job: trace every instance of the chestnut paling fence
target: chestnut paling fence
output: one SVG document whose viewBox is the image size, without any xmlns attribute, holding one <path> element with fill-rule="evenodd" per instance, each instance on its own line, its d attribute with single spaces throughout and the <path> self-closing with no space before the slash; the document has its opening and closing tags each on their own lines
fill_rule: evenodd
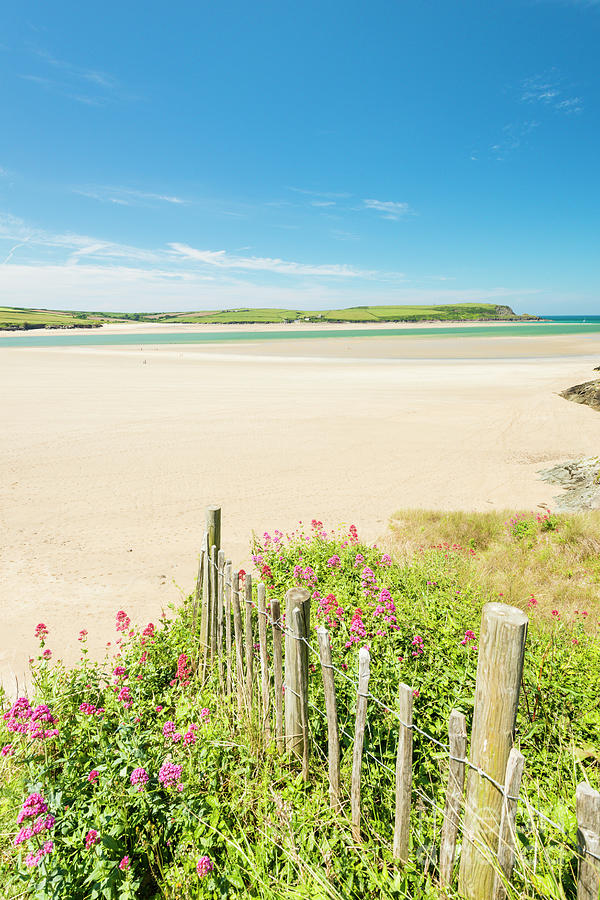
<svg viewBox="0 0 600 900">
<path fill-rule="evenodd" d="M 522 610 L 499 603 L 487 603 L 482 612 L 475 699 L 468 757 L 466 716 L 456 709 L 449 715 L 447 744 L 425 731 L 413 720 L 413 689 L 400 683 L 395 709 L 371 692 L 369 650 L 360 649 L 357 678 L 333 665 L 329 632 L 324 626 L 310 633 L 310 591 L 294 587 L 286 592 L 284 611 L 279 600 L 271 598 L 267 609 L 265 585 L 235 571 L 221 548 L 221 508 L 208 507 L 193 608 L 193 632 L 200 631 L 197 665 L 203 674 L 215 671 L 219 691 L 235 700 L 240 721 L 255 720 L 263 739 L 296 760 L 305 780 L 309 779 L 309 755 L 314 748 L 309 725 L 309 708 L 323 718 L 327 726 L 327 773 L 330 805 L 344 820 L 348 813 L 340 766 L 340 737 L 346 738 L 352 749 L 348 826 L 356 843 L 361 842 L 361 776 L 364 761 L 382 771 L 380 791 L 393 791 L 394 821 L 389 843 L 399 866 L 406 865 L 415 851 L 411 831 L 411 810 L 429 808 L 439 822 L 439 848 L 427 850 L 422 868 L 436 877 L 441 889 L 454 883 L 458 868 L 458 893 L 467 900 L 501 900 L 512 895 L 511 880 L 515 866 L 526 879 L 535 875 L 538 858 L 538 829 L 532 860 L 525 860 L 517 840 L 517 814 L 524 811 L 532 821 L 538 820 L 561 848 L 562 861 L 576 860 L 578 900 L 598 900 L 600 892 L 600 794 L 583 781 L 576 789 L 577 842 L 571 847 L 564 828 L 520 795 L 525 758 L 513 745 L 528 621 Z M 424 792 L 413 780 L 413 743 L 415 734 L 433 745 L 437 757 L 447 757 L 444 805 Z M 395 769 L 364 747 L 367 718 L 372 707 L 390 714 L 398 725 Z M 357 693 L 354 734 L 347 732 L 338 721 L 336 691 L 342 679 Z M 309 701 L 309 667 L 311 658 L 321 671 L 324 707 Z"/>
</svg>

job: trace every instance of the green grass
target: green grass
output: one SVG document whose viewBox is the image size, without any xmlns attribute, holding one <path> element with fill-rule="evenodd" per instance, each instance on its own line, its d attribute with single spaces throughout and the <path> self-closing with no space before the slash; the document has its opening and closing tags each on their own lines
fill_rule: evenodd
<svg viewBox="0 0 600 900">
<path fill-rule="evenodd" d="M 145 322 L 207 324 L 284 324 L 290 322 L 403 322 L 504 320 L 519 319 L 509 307 L 492 304 L 466 304 L 430 306 L 370 306 L 321 311 L 257 308 L 243 308 L 231 310 L 165 313 L 136 313 L 64 311 L 0 307 L 0 329 L 11 329 L 93 327 L 105 322 Z"/>
<path fill-rule="evenodd" d="M 342 733 L 342 811 L 334 815 L 328 807 L 326 724 L 317 710 L 324 707 L 319 660 L 309 656 L 309 726 L 312 746 L 308 783 L 301 781 L 298 764 L 265 741 L 257 716 L 239 718 L 235 696 L 226 700 L 218 691 L 218 670 L 209 668 L 208 677 L 175 675 L 198 650 L 191 597 L 148 637 L 140 629 L 123 628 L 119 662 L 126 673 L 114 673 L 115 657 L 97 665 L 86 658 L 71 671 L 43 659 L 43 648 L 52 647 L 52 632 L 42 645 L 34 666 L 37 701 L 49 705 L 60 735 L 36 742 L 1 725 L 0 744 L 13 743 L 15 752 L 0 758 L 0 875 L 5 898 L 27 897 L 38 900 L 128 900 L 157 897 L 179 900 L 258 898 L 265 900 L 427 900 L 441 897 L 435 878 L 441 819 L 421 798 L 422 793 L 443 807 L 448 755 L 417 732 L 414 747 L 411 863 L 402 870 L 392 859 L 395 755 L 398 737 L 397 717 L 370 702 L 365 749 L 389 768 L 391 774 L 365 755 L 362 772 L 362 843 L 353 842 L 348 817 L 356 691 L 346 679 L 336 675 L 337 707 Z M 456 707 L 472 719 L 480 615 L 483 603 L 499 598 L 488 569 L 513 554 L 530 557 L 531 585 L 510 599 L 526 608 L 530 618 L 516 740 L 526 759 L 521 795 L 563 827 L 566 837 L 551 830 L 521 803 L 517 819 L 517 865 L 509 900 L 574 900 L 575 787 L 582 779 L 600 785 L 599 733 L 600 641 L 597 635 L 597 606 L 584 619 L 558 597 L 557 616 L 545 615 L 542 602 L 531 604 L 540 552 L 594 580 L 599 558 L 599 518 L 514 516 L 474 515 L 404 512 L 395 517 L 392 560 L 379 549 L 359 543 L 354 533 L 325 534 L 316 522 L 310 535 L 266 536 L 254 545 L 254 562 L 266 584 L 268 601 L 297 584 L 319 593 L 312 600 L 311 623 L 329 621 L 334 665 L 356 678 L 358 648 L 368 641 L 371 651 L 370 691 L 394 710 L 400 680 L 416 690 L 415 724 L 445 742 L 449 712 Z M 57 820 L 51 832 L 55 847 L 38 868 L 28 869 L 22 862 L 31 842 L 15 850 L 16 815 L 26 795 L 42 792 Z M 181 766 L 182 792 L 160 785 L 157 775 L 165 759 Z M 169 720 L 180 735 L 200 721 L 195 743 L 175 742 L 162 729 Z M 384 585 L 393 599 L 395 619 L 388 622 L 378 610 Z M 150 778 L 142 793 L 129 783 L 133 769 L 144 767 Z M 206 854 L 214 863 L 214 873 L 200 880 L 194 866 Z M 376 597 L 364 595 L 364 581 L 374 575 L 377 581 Z M 129 689 L 131 707 L 119 700 L 113 682 Z M 352 644 L 358 610 L 367 633 Z M 79 709 L 82 700 L 102 708 L 102 715 L 89 715 Z M 98 843 L 86 850 L 84 839 L 90 829 L 98 830 Z M 118 862 L 127 854 L 132 865 L 122 872 Z M 86 777 L 93 768 L 100 773 L 94 784 Z"/>
</svg>

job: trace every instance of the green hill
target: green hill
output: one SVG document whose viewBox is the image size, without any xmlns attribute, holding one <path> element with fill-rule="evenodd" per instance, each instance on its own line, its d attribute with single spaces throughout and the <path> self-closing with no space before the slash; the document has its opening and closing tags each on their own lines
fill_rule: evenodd
<svg viewBox="0 0 600 900">
<path fill-rule="evenodd" d="M 69 311 L 23 308 L 0 307 L 0 329 L 23 330 L 38 328 L 52 328 L 97 327 L 105 322 L 133 321 L 148 322 L 206 324 L 281 324 L 293 322 L 329 323 L 358 322 L 370 323 L 389 322 L 529 320 L 537 317 L 526 315 L 516 315 L 509 306 L 481 303 L 465 303 L 452 305 L 435 305 L 363 306 L 320 311 L 294 310 L 279 308 L 242 308 L 222 310 L 164 313 L 133 313 Z"/>
</svg>

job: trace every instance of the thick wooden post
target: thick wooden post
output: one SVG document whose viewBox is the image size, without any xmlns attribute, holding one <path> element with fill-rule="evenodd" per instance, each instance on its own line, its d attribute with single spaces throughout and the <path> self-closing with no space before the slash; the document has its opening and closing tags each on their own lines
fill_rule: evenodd
<svg viewBox="0 0 600 900">
<path fill-rule="evenodd" d="M 269 742 L 271 737 L 270 716 L 269 689 L 270 684 L 268 662 L 267 632 L 266 609 L 266 586 L 262 583 L 258 583 L 257 590 L 258 624 L 260 657 L 261 677 L 262 723 L 262 728 L 266 741 Z"/>
<path fill-rule="evenodd" d="M 308 686 L 307 679 L 308 668 L 307 647 L 304 641 L 308 640 L 310 621 L 310 592 L 306 589 L 292 588 L 286 592 L 285 678 L 285 742 L 287 750 L 302 758 L 304 754 L 304 744 L 302 724 L 303 717 L 302 706 L 306 707 Z M 294 614 L 296 609 L 302 612 L 298 618 Z M 300 660 L 299 655 L 303 656 L 304 666 Z M 303 716 L 308 719 L 306 710 Z M 306 673 L 306 678 L 301 677 Z"/>
<path fill-rule="evenodd" d="M 339 810 L 340 804 L 340 754 L 339 733 L 334 676 L 329 632 L 324 625 L 317 630 L 327 718 L 328 736 L 328 765 L 330 805 L 332 809 Z"/>
<path fill-rule="evenodd" d="M 284 750 L 283 704 L 283 675 L 282 652 L 282 639 L 281 620 L 280 601 L 272 598 L 271 603 L 272 631 L 273 643 L 273 660 L 275 707 L 275 730 L 277 745 L 280 751 Z"/>
<path fill-rule="evenodd" d="M 520 609 L 499 603 L 487 603 L 483 610 L 479 643 L 479 653 L 470 757 L 472 762 L 498 783 L 503 784 L 509 755 L 513 743 L 528 621 L 527 617 Z M 467 781 L 464 836 L 461 854 L 459 882 L 459 893 L 468 900 L 489 900 L 493 893 L 497 864 L 496 860 L 503 794 L 491 781 L 474 770 L 470 770 Z"/>
<path fill-rule="evenodd" d="M 362 647 L 359 652 L 359 678 L 358 683 L 354 741 L 351 792 L 351 802 L 352 834 L 355 841 L 359 843 L 361 839 L 360 828 L 361 806 L 361 774 L 363 750 L 368 698 L 368 692 L 370 672 L 370 653 L 366 647 Z"/>
<path fill-rule="evenodd" d="M 576 794 L 577 840 L 579 857 L 578 864 L 577 900 L 598 900 L 600 889 L 600 861 L 595 857 L 600 857 L 600 794 L 584 782 L 577 785 Z"/>
<path fill-rule="evenodd" d="M 238 717 L 241 721 L 245 704 L 244 665 L 243 661 L 244 657 L 243 644 L 242 619 L 241 614 L 239 580 L 239 572 L 235 571 L 232 576 L 232 597 L 235 641 L 236 653 L 236 684 L 238 711 Z"/>
<path fill-rule="evenodd" d="M 467 737 L 466 724 L 466 717 L 457 710 L 452 710 L 449 720 L 449 770 L 440 846 L 439 869 L 439 877 L 441 885 L 447 885 L 451 883 L 456 850 L 457 837 L 463 803 L 463 799 Z"/>
<path fill-rule="evenodd" d="M 504 793 L 502 805 L 497 858 L 498 866 L 495 876 L 495 882 L 493 900 L 506 900 L 508 893 L 506 886 L 510 881 L 514 864 L 516 840 L 516 817 L 519 791 L 524 765 L 524 756 L 514 747 L 510 752 L 504 782 Z"/>
<path fill-rule="evenodd" d="M 246 574 L 244 578 L 245 602 L 245 641 L 246 663 L 246 701 L 249 712 L 251 711 L 253 703 L 253 664 L 254 644 L 252 620 L 252 575 Z"/>
<path fill-rule="evenodd" d="M 225 611 L 225 642 L 226 664 L 226 695 L 230 697 L 232 690 L 232 635 L 231 631 L 232 627 L 231 617 L 232 613 L 231 605 L 233 577 L 232 566 L 232 560 L 227 560 L 225 566 L 224 603 Z"/>
<path fill-rule="evenodd" d="M 403 864 L 407 863 L 409 854 L 410 832 L 410 816 L 412 792 L 413 720 L 413 690 L 407 684 L 399 684 L 399 734 L 396 763 L 395 788 L 395 816 L 393 850 L 393 856 Z"/>
<path fill-rule="evenodd" d="M 300 704 L 300 722 L 302 737 L 302 777 L 304 781 L 308 781 L 309 765 L 309 743 L 308 720 L 308 671 L 306 667 L 308 666 L 307 654 L 300 653 L 297 655 L 298 673 L 298 682 L 303 685 L 302 700 Z M 295 632 L 300 634 L 303 628 L 304 610 L 296 606 L 293 612 L 296 625 Z"/>
<path fill-rule="evenodd" d="M 206 511 L 206 528 L 209 547 L 215 546 L 218 551 L 221 547 L 221 507 L 215 506 L 209 506 Z"/>
</svg>

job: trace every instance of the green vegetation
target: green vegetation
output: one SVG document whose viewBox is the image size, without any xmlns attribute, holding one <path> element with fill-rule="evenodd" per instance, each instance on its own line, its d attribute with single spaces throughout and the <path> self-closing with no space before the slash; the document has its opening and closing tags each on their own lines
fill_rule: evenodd
<svg viewBox="0 0 600 900">
<path fill-rule="evenodd" d="M 0 880 L 5 898 L 29 897 L 44 900 L 247 898 L 270 900 L 349 900 L 440 897 L 435 877 L 441 819 L 431 803 L 443 805 L 447 755 L 417 732 L 415 739 L 411 863 L 403 870 L 392 861 L 393 773 L 398 724 L 394 715 L 370 702 L 362 781 L 363 843 L 356 845 L 350 835 L 348 800 L 356 691 L 350 681 L 335 675 L 342 737 L 343 810 L 338 816 L 329 811 L 322 682 L 317 657 L 309 656 L 311 758 L 308 784 L 301 781 L 298 765 L 264 742 L 257 720 L 238 720 L 235 699 L 220 696 L 216 670 L 204 681 L 192 672 L 198 646 L 191 597 L 157 626 L 132 627 L 126 612 L 117 613 L 118 653 L 99 664 L 89 660 L 82 631 L 82 662 L 70 671 L 51 661 L 52 634 L 41 623 L 35 631 L 41 646 L 34 666 L 35 700 L 7 704 L 0 725 Z M 585 779 L 597 788 L 600 780 L 599 734 L 600 640 L 597 635 L 600 514 L 572 517 L 525 514 L 510 516 L 419 513 L 399 513 L 389 542 L 397 548 L 393 555 L 360 543 L 354 527 L 335 536 L 313 521 L 311 535 L 273 533 L 255 542 L 253 560 L 271 599 L 295 584 L 309 588 L 313 596 L 312 621 L 329 624 L 335 666 L 356 678 L 358 648 L 368 642 L 371 653 L 371 692 L 393 710 L 400 680 L 415 690 L 415 723 L 444 742 L 449 712 L 455 707 L 472 716 L 481 605 L 500 596 L 526 609 L 530 618 L 516 740 L 526 758 L 522 795 L 565 829 L 561 836 L 520 803 L 517 821 L 517 867 L 510 898 L 574 899 L 575 785 Z M 589 593 L 576 611 L 546 590 L 545 579 L 555 568 L 559 579 L 567 578 L 567 566 L 581 585 L 587 576 Z M 531 583 L 513 586 L 513 571 L 525 574 L 524 557 L 530 557 Z"/>
<path fill-rule="evenodd" d="M 0 307 L 0 330 L 26 330 L 42 328 L 91 328 L 100 325 L 104 318 L 91 313 L 30 309 L 26 308 Z"/>
<path fill-rule="evenodd" d="M 174 324 L 181 323 L 204 324 L 283 324 L 291 322 L 310 322 L 314 323 L 341 322 L 394 322 L 527 320 L 537 318 L 526 315 L 518 316 L 509 307 L 492 304 L 465 303 L 456 305 L 422 306 L 370 306 L 324 311 L 307 311 L 280 309 L 251 308 L 201 312 L 154 313 L 78 312 L 10 308 L 0 306 L 0 329 L 95 327 L 105 322 L 135 322 Z"/>
</svg>

